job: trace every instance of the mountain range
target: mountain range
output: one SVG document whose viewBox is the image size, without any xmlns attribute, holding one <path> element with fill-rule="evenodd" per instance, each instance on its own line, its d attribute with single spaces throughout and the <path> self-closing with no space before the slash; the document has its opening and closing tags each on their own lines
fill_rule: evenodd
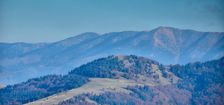
<svg viewBox="0 0 224 105">
<path fill-rule="evenodd" d="M 224 105 L 224 95 L 222 94 L 224 90 L 224 57 L 217 60 L 208 61 L 203 63 L 197 62 L 184 65 L 164 65 L 154 60 L 133 55 L 126 56 L 126 55 L 115 55 L 97 59 L 86 64 L 80 66 L 72 70 L 68 73 L 64 75 L 48 75 L 37 78 L 30 79 L 27 81 L 13 85 L 9 85 L 4 88 L 0 89 L 0 105 L 19 105 L 23 104 L 28 105 L 98 105 L 146 105 L 150 104 L 157 105 Z"/>
<path fill-rule="evenodd" d="M 48 74 L 65 74 L 72 69 L 95 59 L 112 55 L 122 54 L 129 55 L 131 54 L 145 57 L 156 60 L 163 64 L 167 65 L 172 64 L 185 64 L 191 62 L 195 62 L 199 61 L 201 62 L 221 58 L 224 54 L 224 32 L 201 32 L 192 30 L 184 29 L 180 29 L 169 27 L 159 27 L 150 31 L 132 31 L 114 32 L 102 34 L 99 34 L 91 32 L 85 33 L 56 42 L 50 43 L 0 43 L 0 83 L 5 84 L 13 84 L 24 81 L 30 78 L 42 76 Z"/>
</svg>

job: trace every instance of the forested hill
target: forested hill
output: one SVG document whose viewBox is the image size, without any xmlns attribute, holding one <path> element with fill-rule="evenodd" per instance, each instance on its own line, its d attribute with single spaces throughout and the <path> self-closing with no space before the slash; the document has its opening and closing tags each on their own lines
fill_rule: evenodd
<svg viewBox="0 0 224 105">
<path fill-rule="evenodd" d="M 25 82 L 14 85 L 8 86 L 0 90 L 0 104 L 3 105 L 18 104 L 22 104 L 37 100 L 54 94 L 77 88 L 89 83 L 89 78 L 107 78 L 119 80 L 119 79 L 131 81 L 145 85 L 143 86 L 138 86 L 122 87 L 125 89 L 132 92 L 130 93 L 116 92 L 110 91 L 106 91 L 99 95 L 89 93 L 76 96 L 69 100 L 65 101 L 61 100 L 62 102 L 58 104 L 67 105 L 74 103 L 89 104 L 87 98 L 99 104 L 147 104 L 149 103 L 154 104 L 158 103 L 177 104 L 198 104 L 207 105 L 205 104 L 214 105 L 220 105 L 224 104 L 224 95 L 222 94 L 224 89 L 224 57 L 218 60 L 210 61 L 203 63 L 198 62 L 194 63 L 190 63 L 185 65 L 175 65 L 165 66 L 156 61 L 144 57 L 140 57 L 133 55 L 128 56 L 122 55 L 117 56 L 109 56 L 105 58 L 98 59 L 76 68 L 67 74 L 65 75 L 49 75 L 38 78 L 31 79 Z"/>
</svg>

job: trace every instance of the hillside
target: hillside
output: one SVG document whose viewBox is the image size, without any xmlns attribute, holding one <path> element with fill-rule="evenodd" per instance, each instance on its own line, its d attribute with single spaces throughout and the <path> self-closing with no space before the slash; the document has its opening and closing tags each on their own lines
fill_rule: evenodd
<svg viewBox="0 0 224 105">
<path fill-rule="evenodd" d="M 62 101 L 59 105 L 82 104 L 90 105 L 101 104 L 132 104 L 137 105 L 158 104 L 181 105 L 187 105 L 185 104 L 196 105 L 224 105 L 224 95 L 222 94 L 224 90 L 224 86 L 223 84 L 224 80 L 223 75 L 224 77 L 224 57 L 220 59 L 203 63 L 190 63 L 183 66 L 179 65 L 168 66 L 168 71 L 169 71 L 179 78 L 179 82 L 165 85 L 149 86 L 147 83 L 143 86 L 131 86 L 124 88 L 132 92 L 130 93 L 118 92 L 114 92 L 108 91 L 99 95 L 90 93 L 78 95 L 66 101 Z"/>
<path fill-rule="evenodd" d="M 178 81 L 178 77 L 177 77 L 172 73 L 164 66 L 155 61 L 142 57 L 138 57 L 133 55 L 127 56 L 120 55 L 118 56 L 110 56 L 106 58 L 104 58 L 98 59 L 94 61 L 81 66 L 71 71 L 69 74 L 75 74 L 89 77 L 106 78 L 126 78 L 126 79 L 138 81 L 139 83 L 144 82 L 142 83 L 155 84 L 168 84 L 175 83 Z"/>
<path fill-rule="evenodd" d="M 87 82 L 88 82 L 88 78 L 79 76 L 77 75 L 64 75 L 66 76 L 58 75 L 49 75 L 38 78 L 30 79 L 28 81 L 24 82 L 14 85 L 10 85 L 4 88 L 0 89 L 0 105 L 18 105 L 30 102 L 38 99 L 43 98 L 47 96 L 52 95 L 56 93 L 68 90 L 79 87 Z"/>
<path fill-rule="evenodd" d="M 31 79 L 26 82 L 21 83 L 4 88 L 0 90 L 0 103 L 2 105 L 27 103 L 30 105 L 36 105 L 40 104 L 45 105 L 53 104 L 68 105 L 76 103 L 81 105 L 86 104 L 139 104 L 159 104 L 166 103 L 171 105 L 175 104 L 182 105 L 186 104 L 217 105 L 222 105 L 224 102 L 224 95 L 222 93 L 224 89 L 223 81 L 224 83 L 224 58 L 203 63 L 195 62 L 197 63 L 191 63 L 184 65 L 173 65 L 165 66 L 153 60 L 144 57 L 140 57 L 132 55 L 129 56 L 120 55 L 116 56 L 109 56 L 105 58 L 101 58 L 93 61 L 74 69 L 64 76 L 50 75 L 39 78 Z"/>
</svg>

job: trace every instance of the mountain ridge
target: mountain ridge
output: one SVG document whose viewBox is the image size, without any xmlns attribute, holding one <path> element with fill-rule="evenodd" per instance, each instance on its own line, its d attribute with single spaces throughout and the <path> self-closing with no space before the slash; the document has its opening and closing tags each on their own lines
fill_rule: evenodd
<svg viewBox="0 0 224 105">
<path fill-rule="evenodd" d="M 42 44 L 53 43 L 64 40 L 78 36 L 85 34 L 96 34 L 100 36 L 113 33 L 117 33 L 128 32 L 148 32 L 164 28 L 167 29 L 183 30 L 190 31 L 200 32 L 213 33 L 224 33 L 224 32 L 210 31 L 200 31 L 192 29 L 184 28 L 178 28 L 170 26 L 159 26 L 150 30 L 146 30 L 140 31 L 141 30 L 137 31 L 138 30 L 134 31 L 129 30 L 131 31 L 124 31 L 108 32 L 102 33 L 100 34 L 96 32 L 90 32 L 92 31 L 88 32 L 85 32 L 72 36 L 65 38 L 64 39 L 51 42 L 33 42 L 35 43 L 29 42 L 22 42 L 24 41 L 16 42 L 0 42 L 0 44 L 16 44 L 20 43 L 29 44 Z"/>
<path fill-rule="evenodd" d="M 48 43 L 43 45 L 36 44 L 32 45 L 28 44 L 18 47 L 17 43 L 13 45 L 9 44 L 6 45 L 0 44 L 0 54 L 2 55 L 0 61 L 0 65 L 2 73 L 0 73 L 0 83 L 6 84 L 10 83 L 14 83 L 23 81 L 29 78 L 41 76 L 41 75 L 54 73 L 59 74 L 65 74 L 71 69 L 78 66 L 86 63 L 95 59 L 112 55 L 122 54 L 127 55 L 133 54 L 134 55 L 142 56 L 156 60 L 163 64 L 184 64 L 190 62 L 202 61 L 206 61 L 219 58 L 224 55 L 223 48 L 224 50 L 224 33 L 202 32 L 195 31 L 189 30 L 181 30 L 177 28 L 167 27 L 159 27 L 155 29 L 150 31 L 127 31 L 106 33 L 102 35 L 95 33 L 86 33 L 76 36 L 72 37 L 52 43 Z M 15 78 L 15 75 L 19 73 L 22 77 Z"/>
</svg>

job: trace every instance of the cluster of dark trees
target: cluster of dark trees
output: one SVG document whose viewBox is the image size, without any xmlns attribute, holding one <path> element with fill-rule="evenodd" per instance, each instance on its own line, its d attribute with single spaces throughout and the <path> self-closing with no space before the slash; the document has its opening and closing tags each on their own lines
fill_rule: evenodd
<svg viewBox="0 0 224 105">
<path fill-rule="evenodd" d="M 123 63 L 113 56 L 110 56 L 106 58 L 103 58 L 95 60 L 94 61 L 81 66 L 78 68 L 76 68 L 69 73 L 70 74 L 76 74 L 89 77 L 96 77 L 107 78 L 111 78 L 115 76 L 115 74 L 111 71 L 114 70 L 123 71 L 127 71 L 126 67 L 125 69 Z"/>
<path fill-rule="evenodd" d="M 48 75 L 43 77 L 31 79 L 25 82 L 18 84 L 10 86 L 12 85 L 10 85 L 2 89 L 0 89 L 0 105 L 8 105 L 12 104 L 13 105 L 22 104 L 34 101 L 35 100 L 52 95 L 56 93 L 68 90 L 74 88 L 78 87 L 88 82 L 88 78 L 86 77 L 81 76 L 77 75 L 63 75 L 65 76 L 59 75 Z"/>
<path fill-rule="evenodd" d="M 215 105 L 220 105 L 224 104 L 224 93 L 223 95 L 224 87 L 224 57 L 220 58 L 222 59 L 207 62 L 203 63 L 198 63 L 200 62 L 194 63 L 190 63 L 183 66 L 179 65 L 177 65 L 171 66 L 170 71 L 171 71 L 181 79 L 177 85 L 179 88 L 187 90 L 192 92 L 192 104 L 199 104 L 206 105 L 204 104 Z"/>
</svg>

